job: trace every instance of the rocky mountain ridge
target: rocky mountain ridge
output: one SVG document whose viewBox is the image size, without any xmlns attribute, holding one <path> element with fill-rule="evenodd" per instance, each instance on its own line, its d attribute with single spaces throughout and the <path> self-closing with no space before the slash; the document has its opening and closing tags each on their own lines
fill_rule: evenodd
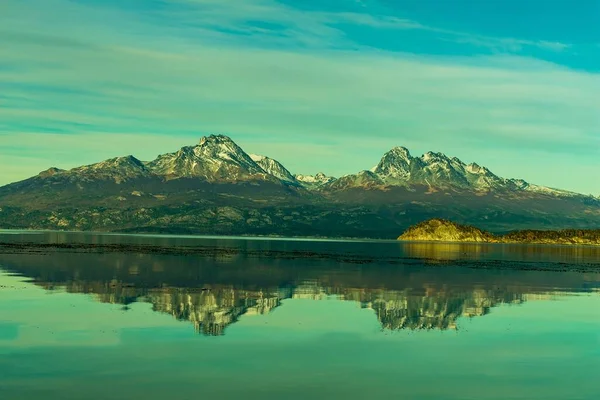
<svg viewBox="0 0 600 400">
<path fill-rule="evenodd" d="M 419 185 L 435 188 L 446 188 L 479 191 L 501 190 L 510 191 L 527 191 L 551 194 L 558 196 L 586 196 L 577 193 L 531 184 L 521 179 L 502 178 L 476 163 L 466 164 L 456 157 L 451 158 L 440 152 L 428 152 L 419 157 L 413 157 L 406 147 L 396 147 L 385 153 L 377 165 L 370 170 L 365 170 L 337 178 L 321 173 L 314 175 L 293 174 L 276 160 L 262 155 L 248 154 L 226 135 L 212 135 L 202 137 L 198 145 L 184 147 L 175 152 L 160 155 L 154 160 L 145 163 L 131 155 L 107 160 L 98 163 L 66 170 L 53 167 L 40 173 L 36 177 L 42 179 L 58 176 L 83 177 L 89 179 L 113 179 L 116 183 L 135 178 L 153 176 L 168 180 L 183 178 L 198 178 L 210 182 L 233 182 L 259 180 L 268 180 L 275 182 L 296 183 L 308 189 L 339 189 L 353 187 L 386 187 L 395 186 L 408 187 Z"/>
<path fill-rule="evenodd" d="M 204 136 L 197 145 L 184 147 L 175 152 L 159 155 L 155 160 L 144 162 L 130 155 L 68 170 L 52 168 L 26 180 L 0 187 L 0 228 L 94 230 L 204 234 L 392 238 L 412 224 L 433 217 L 452 219 L 460 223 L 476 224 L 492 231 L 527 229 L 591 228 L 600 226 L 600 198 L 530 184 L 522 180 L 501 178 L 478 164 L 468 164 L 440 153 L 429 152 L 420 157 L 413 157 L 405 147 L 396 147 L 387 152 L 373 169 L 336 178 L 321 173 L 314 175 L 293 174 L 279 162 L 269 157 L 248 154 L 229 137 L 222 135 Z"/>
<path fill-rule="evenodd" d="M 385 153 L 378 164 L 370 170 L 374 173 L 373 180 L 379 180 L 382 184 L 407 186 L 414 185 L 423 185 L 436 188 L 457 188 L 478 191 L 500 190 L 507 191 L 518 191 L 527 190 L 537 192 L 552 193 L 561 196 L 578 195 L 575 193 L 531 184 L 521 179 L 508 179 L 499 177 L 488 169 L 476 163 L 467 164 L 455 157 L 451 158 L 442 153 L 436 152 L 428 152 L 420 157 L 413 157 L 408 149 L 404 147 L 396 147 Z"/>
</svg>

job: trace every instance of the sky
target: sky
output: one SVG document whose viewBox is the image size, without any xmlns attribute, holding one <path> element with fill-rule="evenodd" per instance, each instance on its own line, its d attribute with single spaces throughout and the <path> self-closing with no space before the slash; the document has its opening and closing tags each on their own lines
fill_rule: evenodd
<svg viewBox="0 0 600 400">
<path fill-rule="evenodd" d="M 205 134 L 227 134 L 246 151 L 275 158 L 294 173 L 344 175 L 373 167 L 385 152 L 395 146 L 407 146 L 415 156 L 434 150 L 488 167 L 498 175 L 600 196 L 600 4 L 600 0 L 486 0 L 1 0 L 0 11 L 0 185 L 26 178 L 52 166 L 69 168 L 131 153 L 144 161 L 195 143 Z"/>
</svg>

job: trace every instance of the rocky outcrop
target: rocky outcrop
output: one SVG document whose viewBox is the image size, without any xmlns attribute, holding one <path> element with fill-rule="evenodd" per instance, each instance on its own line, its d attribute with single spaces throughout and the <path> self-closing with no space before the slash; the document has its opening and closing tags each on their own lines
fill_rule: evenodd
<svg viewBox="0 0 600 400">
<path fill-rule="evenodd" d="M 498 242 L 497 238 L 491 234 L 471 226 L 462 225 L 443 219 L 432 219 L 418 224 L 411 227 L 398 238 L 399 240 L 416 241 L 434 241 L 457 242 Z"/>
<path fill-rule="evenodd" d="M 516 243 L 578 245 L 600 245 L 600 230 L 529 230 L 516 231 L 503 235 L 495 235 L 472 226 L 462 225 L 443 219 L 431 219 L 413 226 L 406 230 L 398 239 L 406 241 L 431 241 L 454 242 L 495 243 Z"/>
</svg>

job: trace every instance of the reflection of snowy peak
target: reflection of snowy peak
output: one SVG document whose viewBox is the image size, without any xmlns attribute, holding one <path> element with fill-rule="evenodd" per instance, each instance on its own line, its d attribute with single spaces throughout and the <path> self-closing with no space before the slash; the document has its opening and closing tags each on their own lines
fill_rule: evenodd
<svg viewBox="0 0 600 400">
<path fill-rule="evenodd" d="M 431 288 L 426 295 L 420 290 L 395 290 L 321 286 L 313 282 L 300 283 L 296 288 L 282 287 L 265 288 L 258 290 L 245 290 L 227 286 L 206 287 L 201 290 L 178 288 L 150 289 L 142 295 L 140 290 L 128 288 L 129 293 L 121 293 L 125 288 L 115 281 L 112 286 L 94 283 L 93 288 L 80 287 L 73 282 L 65 284 L 71 292 L 94 292 L 97 300 L 102 302 L 126 304 L 137 301 L 151 302 L 153 311 L 170 314 L 178 320 L 191 322 L 198 333 L 211 336 L 219 336 L 225 334 L 226 328 L 237 322 L 244 316 L 263 315 L 268 314 L 288 299 L 319 300 L 330 299 L 333 295 L 337 300 L 357 302 L 361 308 L 373 310 L 382 327 L 389 330 L 456 329 L 458 317 L 474 317 L 487 315 L 493 307 L 503 304 L 519 304 L 525 301 L 527 294 L 502 288 L 465 288 L 457 292 L 437 291 Z"/>
<path fill-rule="evenodd" d="M 288 182 L 295 182 L 296 180 L 294 177 L 282 164 L 275 160 L 264 156 L 252 154 L 250 156 L 252 160 L 258 164 L 265 172 L 283 181 Z"/>
<path fill-rule="evenodd" d="M 150 292 L 147 298 L 153 305 L 153 310 L 171 314 L 178 320 L 188 320 L 194 324 L 196 331 L 206 335 L 222 335 L 226 327 L 236 322 L 243 315 L 250 315 L 265 314 L 280 305 L 280 298 L 275 294 L 263 296 L 261 292 L 238 290 L 227 287 L 214 288 L 216 289 L 194 292 L 195 291 L 174 290 Z"/>
</svg>

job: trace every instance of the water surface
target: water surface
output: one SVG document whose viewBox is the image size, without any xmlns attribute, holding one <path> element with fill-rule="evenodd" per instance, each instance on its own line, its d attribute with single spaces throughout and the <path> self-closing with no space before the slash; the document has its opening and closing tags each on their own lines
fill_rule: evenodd
<svg viewBox="0 0 600 400">
<path fill-rule="evenodd" d="M 47 232 L 37 233 L 0 233 L 0 292 L 0 390 L 3 399 L 87 399 L 298 398 L 369 398 L 386 397 L 418 399 L 600 399 L 598 382 L 600 361 L 600 249 L 591 247 L 500 245 L 418 244 L 392 242 L 259 240 L 214 238 L 130 236 Z"/>
</svg>

